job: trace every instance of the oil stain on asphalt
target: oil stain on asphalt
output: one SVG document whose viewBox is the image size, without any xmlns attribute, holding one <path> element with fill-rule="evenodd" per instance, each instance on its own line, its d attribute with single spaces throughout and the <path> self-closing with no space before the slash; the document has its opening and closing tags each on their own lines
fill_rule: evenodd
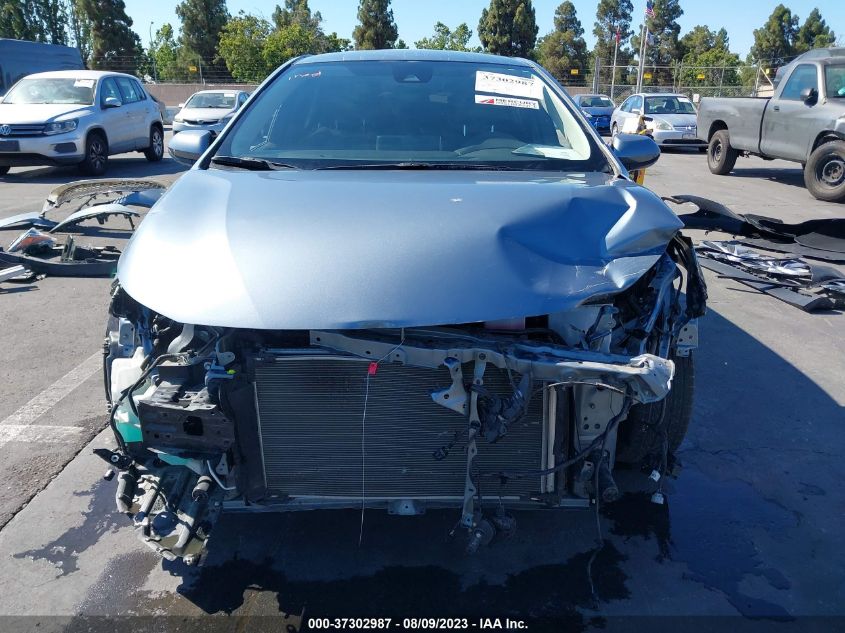
<svg viewBox="0 0 845 633">
<path fill-rule="evenodd" d="M 607 507 L 605 515 L 614 522 L 612 533 L 626 540 L 633 538 L 656 539 L 658 548 L 658 561 L 669 560 L 686 564 L 689 579 L 722 593 L 738 612 L 747 618 L 781 620 L 790 619 L 790 614 L 780 605 L 744 594 L 740 587 L 745 576 L 756 576 L 765 579 L 772 589 L 784 591 L 791 588 L 791 583 L 780 571 L 766 564 L 754 543 L 752 530 L 761 529 L 776 534 L 795 526 L 795 517 L 791 512 L 763 498 L 748 484 L 738 480 L 716 481 L 697 471 L 689 470 L 679 479 L 677 494 L 670 496 L 668 505 L 653 505 L 647 493 L 626 494 L 619 502 Z"/>
<path fill-rule="evenodd" d="M 15 558 L 21 559 L 46 560 L 56 568 L 60 576 L 66 576 L 78 570 L 77 559 L 82 552 L 96 545 L 104 534 L 115 531 L 127 523 L 125 518 L 116 512 L 114 498 L 114 485 L 101 479 L 90 490 L 72 493 L 77 497 L 89 498 L 89 503 L 82 523 L 65 531 L 62 535 L 40 548 L 32 549 L 14 554 Z"/>
</svg>

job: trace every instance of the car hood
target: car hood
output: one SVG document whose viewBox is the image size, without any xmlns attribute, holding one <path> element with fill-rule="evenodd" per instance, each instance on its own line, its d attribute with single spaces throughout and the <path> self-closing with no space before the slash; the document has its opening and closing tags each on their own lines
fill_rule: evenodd
<svg viewBox="0 0 845 633">
<path fill-rule="evenodd" d="M 595 116 L 611 116 L 615 108 L 612 105 L 607 107 L 584 107 L 581 109 Z"/>
<path fill-rule="evenodd" d="M 696 114 L 650 114 L 646 115 L 655 119 L 660 119 L 665 121 L 674 127 L 696 127 Z"/>
<path fill-rule="evenodd" d="M 125 290 L 140 303 L 178 322 L 240 328 L 275 329 L 333 329 L 418 326 L 472 322 L 545 314 L 570 309 L 589 298 L 629 287 L 655 263 L 682 224 L 655 194 L 630 182 L 604 174 L 551 175 L 534 172 L 484 172 L 314 171 L 254 172 L 194 169 L 181 177 L 150 211 L 119 260 L 118 277 Z"/>
<path fill-rule="evenodd" d="M 193 120 L 199 120 L 216 121 L 229 114 L 233 111 L 232 109 L 218 108 L 183 108 L 177 115 L 183 118 Z"/>
<path fill-rule="evenodd" d="M 44 123 L 63 115 L 88 113 L 92 107 L 75 104 L 0 104 L 0 124 L 33 124 Z"/>
</svg>

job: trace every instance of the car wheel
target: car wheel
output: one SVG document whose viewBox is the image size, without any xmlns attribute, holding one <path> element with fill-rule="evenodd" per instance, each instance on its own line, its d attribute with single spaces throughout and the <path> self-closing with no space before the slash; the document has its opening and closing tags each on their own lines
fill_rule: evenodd
<svg viewBox="0 0 845 633">
<path fill-rule="evenodd" d="M 831 141 L 820 146 L 811 154 L 804 170 L 804 177 L 806 186 L 810 193 L 817 199 L 830 202 L 845 202 L 845 141 Z"/>
<path fill-rule="evenodd" d="M 611 136 L 614 137 L 618 134 L 618 127 L 616 123 L 613 123 L 612 127 L 611 128 Z"/>
<path fill-rule="evenodd" d="M 0 176 L 4 175 L 8 173 L 10 169 L 10 166 L 0 166 Z"/>
<path fill-rule="evenodd" d="M 734 167 L 739 154 L 738 151 L 730 146 L 729 134 L 727 130 L 718 130 L 711 138 L 707 149 L 708 155 L 708 166 L 712 174 L 721 175 L 727 175 Z"/>
<path fill-rule="evenodd" d="M 625 421 L 620 424 L 617 444 L 616 461 L 631 465 L 639 465 L 649 457 L 661 458 L 663 453 L 663 443 L 665 437 L 669 454 L 673 454 L 680 446 L 688 429 L 692 413 L 695 374 L 692 354 L 686 357 L 672 356 L 675 366 L 675 374 L 670 392 L 663 401 L 654 403 L 633 405 Z"/>
<path fill-rule="evenodd" d="M 161 127 L 157 125 L 153 125 L 150 132 L 150 144 L 148 148 L 144 150 L 144 154 L 147 160 L 151 162 L 158 162 L 164 157 L 164 146 L 163 131 Z"/>
<path fill-rule="evenodd" d="M 97 176 L 103 175 L 106 172 L 108 164 L 108 144 L 105 136 L 102 132 L 94 131 L 87 136 L 85 150 L 85 158 L 79 166 L 80 171 L 86 175 Z"/>
</svg>

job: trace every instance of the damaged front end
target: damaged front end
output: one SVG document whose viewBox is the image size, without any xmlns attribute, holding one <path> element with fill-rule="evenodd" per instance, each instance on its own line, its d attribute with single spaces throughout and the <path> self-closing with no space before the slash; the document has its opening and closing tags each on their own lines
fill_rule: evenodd
<svg viewBox="0 0 845 633">
<path fill-rule="evenodd" d="M 691 368 L 690 352 L 697 342 L 696 319 L 705 312 L 706 289 L 690 242 L 677 233 L 654 265 L 621 292 L 594 295 L 573 309 L 504 320 L 405 327 L 360 327 L 352 329 L 258 329 L 179 323 L 139 303 L 117 284 L 114 288 L 105 351 L 106 380 L 117 450 L 101 453 L 118 470 L 117 508 L 132 516 L 140 538 L 162 556 L 197 562 L 220 511 L 376 508 L 403 515 L 419 514 L 430 508 L 456 508 L 472 549 L 512 523 L 504 508 L 587 507 L 592 500 L 613 501 L 618 494 L 612 471 L 620 453 L 633 454 L 623 443 L 642 442 L 637 432 L 664 434 L 655 451 L 634 455 L 660 475 L 670 467 L 672 445 L 661 420 L 680 358 Z M 620 433 L 628 419 L 650 419 L 649 428 Z"/>
</svg>

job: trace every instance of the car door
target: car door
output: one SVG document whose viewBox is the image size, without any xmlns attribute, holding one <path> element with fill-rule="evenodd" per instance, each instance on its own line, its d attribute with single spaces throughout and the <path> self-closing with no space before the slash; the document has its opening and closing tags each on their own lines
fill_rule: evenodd
<svg viewBox="0 0 845 633">
<path fill-rule="evenodd" d="M 818 118 L 816 109 L 820 103 L 818 97 L 813 101 L 805 103 L 800 94 L 807 89 L 814 89 L 818 96 L 820 83 L 819 70 L 816 64 L 798 64 L 786 80 L 780 93 L 773 98 L 764 112 L 761 143 L 761 150 L 765 155 L 802 162 L 806 161 L 810 145 L 818 131 Z"/>
<path fill-rule="evenodd" d="M 123 102 L 123 97 L 113 77 L 107 77 L 100 80 L 99 96 L 100 116 L 99 118 L 106 133 L 110 151 L 114 153 L 128 150 L 132 141 L 128 115 Z M 106 99 L 115 98 L 122 104 L 118 107 L 106 107 Z"/>
<path fill-rule="evenodd" d="M 631 103 L 633 96 L 631 96 L 622 103 L 619 107 L 615 109 L 612 115 L 612 119 L 611 124 L 616 124 L 619 130 L 622 129 L 625 113 L 629 111 Z"/>
<path fill-rule="evenodd" d="M 149 143 L 149 129 L 147 125 L 146 104 L 142 94 L 134 80 L 129 77 L 117 76 L 115 80 L 123 97 L 124 108 L 127 114 L 130 143 L 129 149 L 137 149 L 146 147 Z"/>
<path fill-rule="evenodd" d="M 636 133 L 639 120 L 639 116 L 642 112 L 643 108 L 643 99 L 641 95 L 634 95 L 629 99 L 627 110 L 623 113 L 622 118 L 619 124 L 619 131 L 623 133 Z"/>
</svg>

